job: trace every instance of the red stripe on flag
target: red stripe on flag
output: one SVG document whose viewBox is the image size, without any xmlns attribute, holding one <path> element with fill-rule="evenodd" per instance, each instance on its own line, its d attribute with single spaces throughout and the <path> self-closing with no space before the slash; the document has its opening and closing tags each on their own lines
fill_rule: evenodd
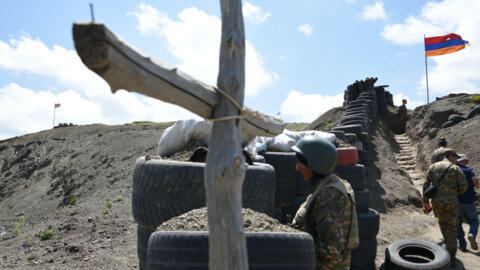
<svg viewBox="0 0 480 270">
<path fill-rule="evenodd" d="M 440 36 L 432 37 L 425 38 L 425 45 L 438 43 L 444 42 L 450 39 L 458 39 L 463 40 L 461 36 L 453 33 L 451 33 L 449 34 L 444 36 Z"/>
</svg>

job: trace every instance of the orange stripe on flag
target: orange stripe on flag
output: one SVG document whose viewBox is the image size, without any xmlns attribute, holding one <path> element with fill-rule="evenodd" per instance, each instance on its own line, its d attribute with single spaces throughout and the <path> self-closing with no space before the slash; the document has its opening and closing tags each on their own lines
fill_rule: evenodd
<svg viewBox="0 0 480 270">
<path fill-rule="evenodd" d="M 426 55 L 427 57 L 436 56 L 453 53 L 463 49 L 466 47 L 465 43 L 464 45 L 460 45 L 449 47 L 444 48 L 435 50 L 427 51 L 426 50 Z M 467 44 L 468 47 L 469 44 Z"/>
</svg>

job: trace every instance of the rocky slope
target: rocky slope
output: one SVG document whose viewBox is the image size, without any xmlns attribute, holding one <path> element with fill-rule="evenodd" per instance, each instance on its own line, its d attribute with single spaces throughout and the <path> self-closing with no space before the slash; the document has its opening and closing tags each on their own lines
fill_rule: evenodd
<svg viewBox="0 0 480 270">
<path fill-rule="evenodd" d="M 115 126 L 95 125 L 58 128 L 3 141 L 0 145 L 0 238 L 2 249 L 0 260 L 0 268 L 41 269 L 128 269 L 137 267 L 136 244 L 136 227 L 131 214 L 131 181 L 133 165 L 137 157 L 148 154 L 155 154 L 158 141 L 164 129 L 172 123 L 160 124 L 129 125 Z M 47 231 L 53 231 L 53 238 L 43 241 L 39 238 Z"/>
</svg>

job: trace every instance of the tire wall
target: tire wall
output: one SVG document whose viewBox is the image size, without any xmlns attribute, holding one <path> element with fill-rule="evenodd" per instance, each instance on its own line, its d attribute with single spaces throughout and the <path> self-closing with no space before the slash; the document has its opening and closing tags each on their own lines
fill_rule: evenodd
<svg viewBox="0 0 480 270">
<path fill-rule="evenodd" d="M 352 250 L 351 269 L 375 269 L 375 263 L 377 242 L 376 237 L 378 233 L 380 224 L 379 214 L 374 210 L 369 208 L 369 191 L 365 187 L 366 176 L 368 173 L 368 168 L 372 163 L 372 158 L 373 154 L 371 145 L 370 130 L 372 123 L 377 121 L 378 114 L 387 111 L 387 104 L 392 103 L 392 98 L 390 93 L 382 86 L 375 87 L 376 78 L 367 78 L 366 80 L 358 81 L 351 85 L 349 85 L 345 91 L 344 103 L 345 113 L 338 126 L 333 129 L 335 132 L 344 131 L 350 143 L 358 149 L 359 164 L 353 164 L 336 167 L 335 172 L 337 175 L 350 183 L 355 192 L 360 244 L 356 249 Z"/>
</svg>

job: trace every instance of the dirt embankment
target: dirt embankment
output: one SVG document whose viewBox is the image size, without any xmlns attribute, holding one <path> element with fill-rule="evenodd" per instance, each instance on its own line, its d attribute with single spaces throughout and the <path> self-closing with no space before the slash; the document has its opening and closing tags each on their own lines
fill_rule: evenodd
<svg viewBox="0 0 480 270">
<path fill-rule="evenodd" d="M 0 243 L 1 249 L 0 268 L 33 269 L 133 269 L 137 267 L 136 242 L 136 227 L 131 214 L 131 183 L 133 166 L 137 157 L 149 154 L 155 154 L 158 141 L 164 129 L 172 123 L 160 124 L 109 126 L 101 125 L 77 126 L 53 129 L 12 139 L 0 143 Z M 53 231 L 53 238 L 44 241 L 40 240 L 41 235 L 48 231 Z"/>
<path fill-rule="evenodd" d="M 327 131 L 338 125 L 341 119 L 344 112 L 344 108 L 342 107 L 337 107 L 332 109 L 331 109 L 321 115 L 309 125 L 304 129 L 307 130 L 316 130 Z"/>
<path fill-rule="evenodd" d="M 469 113 L 477 104 L 472 99 L 473 95 L 461 94 L 451 94 L 427 105 L 416 108 L 407 124 L 407 134 L 417 145 L 417 163 L 421 169 L 426 170 L 430 164 L 431 155 L 433 150 L 437 148 L 438 139 L 442 137 L 446 138 L 449 147 L 454 149 L 458 152 L 468 154 L 470 166 L 478 172 L 480 169 L 480 141 L 478 135 L 480 131 L 480 117 L 478 116 L 472 118 L 461 122 L 451 127 L 445 128 L 441 128 L 442 124 L 446 122 L 451 114 L 457 114 L 464 115 Z"/>
</svg>

